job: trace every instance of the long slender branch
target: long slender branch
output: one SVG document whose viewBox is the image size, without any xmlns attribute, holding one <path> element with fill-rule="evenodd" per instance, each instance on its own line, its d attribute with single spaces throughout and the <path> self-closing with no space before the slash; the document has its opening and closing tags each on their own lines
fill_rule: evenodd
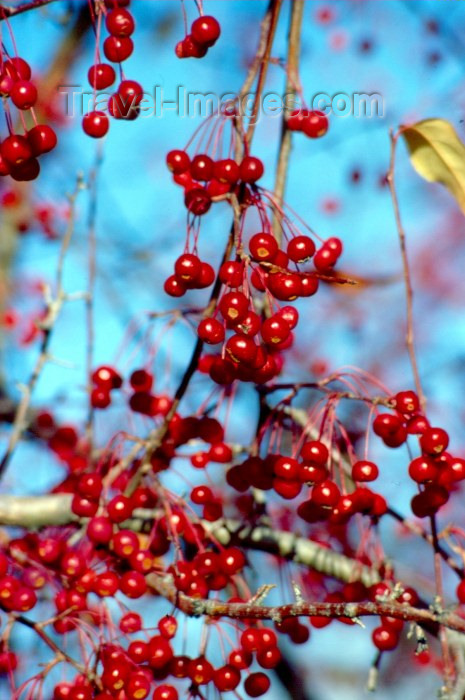
<svg viewBox="0 0 465 700">
<path fill-rule="evenodd" d="M 330 618 L 347 618 L 355 620 L 365 616 L 388 616 L 434 628 L 439 624 L 455 631 L 465 634 L 465 619 L 450 612 L 439 614 L 428 609 L 418 608 L 392 601 L 345 603 L 327 603 L 300 601 L 280 606 L 265 606 L 257 603 L 253 600 L 243 603 L 232 603 L 215 600 L 191 598 L 175 589 L 171 576 L 161 577 L 151 573 L 147 578 L 151 587 L 188 616 L 226 617 L 234 619 L 267 619 L 278 622 L 288 617 L 313 616 L 322 616 Z"/>
<path fill-rule="evenodd" d="M 304 8 L 304 0 L 294 0 L 291 4 L 291 16 L 288 39 L 287 74 L 285 93 L 286 100 L 291 99 L 295 96 L 299 69 L 300 47 L 301 32 Z M 287 127 L 287 115 L 284 111 L 281 123 L 281 132 L 277 166 L 275 176 L 274 197 L 278 206 L 282 206 L 287 178 L 291 147 L 292 133 Z M 276 211 L 275 211 L 272 224 L 274 237 L 280 242 L 282 238 L 282 229 Z"/>
<path fill-rule="evenodd" d="M 39 353 L 27 384 L 22 389 L 22 395 L 18 404 L 8 443 L 7 448 L 0 462 L 0 478 L 2 477 L 14 453 L 16 447 L 28 425 L 27 418 L 31 397 L 45 364 L 48 360 L 48 350 L 54 326 L 66 297 L 63 288 L 63 269 L 65 257 L 68 250 L 75 226 L 75 206 L 77 197 L 82 188 L 82 183 L 79 178 L 75 190 L 69 197 L 71 206 L 68 224 L 62 242 L 58 259 L 55 295 L 50 294 L 47 303 L 47 314 L 45 318 L 40 324 L 43 333 Z"/>
<path fill-rule="evenodd" d="M 283 0 L 271 0 L 271 15 L 268 30 L 266 36 L 266 41 L 263 53 L 260 58 L 260 67 L 258 77 L 257 84 L 251 116 L 249 120 L 246 137 L 247 147 L 250 147 L 257 121 L 259 111 L 261 96 L 264 86 L 268 69 L 269 61 L 275 33 Z"/>
<path fill-rule="evenodd" d="M 30 0 L 32 1 L 23 4 L 16 7 L 8 6 L 0 6 L 0 21 L 11 18 L 17 15 L 21 14 L 30 10 L 38 9 L 47 5 L 56 0 Z"/>
<path fill-rule="evenodd" d="M 367 587 L 379 581 L 380 577 L 376 569 L 361 564 L 356 560 L 322 546 L 307 538 L 287 531 L 277 530 L 266 524 L 254 525 L 246 525 L 234 519 L 227 519 L 218 523 L 200 521 L 205 530 L 219 543 L 224 546 L 237 543 L 248 549 L 270 553 L 295 563 L 305 565 L 330 577 L 343 581 L 361 580 Z M 33 529 L 77 523 L 79 519 L 71 511 L 72 494 L 48 494 L 40 496 L 22 496 L 0 495 L 0 525 Z M 163 512 L 139 509 L 134 512 L 134 516 L 123 525 L 137 531 L 144 529 L 145 524 L 161 516 Z"/>
<path fill-rule="evenodd" d="M 395 167 L 396 147 L 400 132 L 394 134 L 391 130 L 390 135 L 391 148 L 390 151 L 390 163 L 387 178 L 393 206 L 401 252 L 406 294 L 406 306 L 407 324 L 406 343 L 412 369 L 417 394 L 419 398 L 421 407 L 425 409 L 425 397 L 422 386 L 418 366 L 415 349 L 413 315 L 413 291 L 410 268 L 406 245 L 406 237 L 401 218 L 399 204 L 395 184 Z"/>
</svg>

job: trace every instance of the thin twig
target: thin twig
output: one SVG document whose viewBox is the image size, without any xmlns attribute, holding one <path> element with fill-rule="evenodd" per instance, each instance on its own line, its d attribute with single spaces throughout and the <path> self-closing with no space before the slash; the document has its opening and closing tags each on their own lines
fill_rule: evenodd
<svg viewBox="0 0 465 700">
<path fill-rule="evenodd" d="M 406 343 L 412 369 L 416 390 L 422 409 L 424 410 L 426 401 L 421 382 L 415 350 L 414 335 L 413 312 L 413 291 L 410 268 L 406 246 L 406 237 L 401 218 L 397 194 L 395 186 L 395 165 L 396 147 L 400 132 L 393 133 L 391 129 L 390 134 L 391 149 L 390 150 L 390 163 L 387 178 L 392 201 L 402 257 L 403 270 L 406 292 L 406 306 L 407 324 Z"/>
<path fill-rule="evenodd" d="M 295 97 L 299 71 L 300 45 L 302 24 L 304 8 L 304 0 L 295 0 L 291 3 L 291 15 L 288 39 L 287 70 L 285 93 L 286 101 Z M 291 147 L 292 132 L 287 127 L 287 115 L 285 110 L 282 117 L 280 143 L 275 177 L 274 196 L 278 206 L 282 207 L 283 199 L 286 185 Z M 272 224 L 274 238 L 280 243 L 282 238 L 282 227 L 275 209 Z"/>
</svg>

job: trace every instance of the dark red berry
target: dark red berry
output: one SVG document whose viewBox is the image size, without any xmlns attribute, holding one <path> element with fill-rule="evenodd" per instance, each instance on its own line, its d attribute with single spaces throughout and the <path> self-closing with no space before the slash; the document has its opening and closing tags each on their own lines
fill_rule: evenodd
<svg viewBox="0 0 465 700">
<path fill-rule="evenodd" d="M 109 120 L 107 115 L 101 111 L 93 111 L 84 116 L 82 123 L 83 129 L 86 134 L 94 138 L 101 138 L 108 132 L 109 126 Z"/>
</svg>

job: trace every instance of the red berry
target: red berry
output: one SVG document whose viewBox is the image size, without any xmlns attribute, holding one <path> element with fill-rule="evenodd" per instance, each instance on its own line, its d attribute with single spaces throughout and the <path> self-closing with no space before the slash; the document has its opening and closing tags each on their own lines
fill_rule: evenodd
<svg viewBox="0 0 465 700">
<path fill-rule="evenodd" d="M 202 260 L 200 273 L 198 277 L 195 281 L 196 288 L 202 289 L 210 286 L 214 281 L 216 276 L 214 268 L 208 263 Z"/>
<path fill-rule="evenodd" d="M 278 457 L 274 462 L 273 466 L 275 475 L 279 478 L 293 481 L 299 479 L 299 474 L 300 466 L 297 460 L 290 457 Z"/>
<path fill-rule="evenodd" d="M 219 271 L 219 277 L 222 283 L 233 288 L 241 286 L 244 278 L 244 266 L 242 262 L 236 261 L 229 261 L 222 264 Z"/>
<path fill-rule="evenodd" d="M 143 574 L 136 571 L 129 571 L 122 575 L 119 584 L 120 591 L 128 597 L 133 599 L 141 597 L 147 590 L 147 583 Z"/>
<path fill-rule="evenodd" d="M 354 463 L 352 467 L 352 478 L 356 481 L 367 482 L 375 480 L 379 476 L 379 471 L 377 465 L 372 462 L 365 460 L 361 460 Z"/>
<path fill-rule="evenodd" d="M 8 74 L 15 80 L 30 80 L 31 76 L 31 68 L 28 62 L 23 59 L 19 57 L 13 57 L 4 63 L 3 66 L 4 71 Z"/>
<path fill-rule="evenodd" d="M 397 632 L 391 627 L 380 626 L 374 629 L 372 635 L 373 642 L 377 648 L 381 651 L 389 651 L 394 649 L 398 644 L 399 640 Z"/>
<path fill-rule="evenodd" d="M 94 138 L 101 138 L 108 132 L 109 126 L 109 120 L 107 115 L 101 111 L 93 111 L 84 116 L 82 123 L 83 129 L 86 134 Z"/>
<path fill-rule="evenodd" d="M 253 258 L 258 261 L 268 262 L 272 261 L 278 251 L 278 244 L 273 235 L 265 233 L 257 233 L 249 240 L 249 249 Z"/>
<path fill-rule="evenodd" d="M 178 257 L 175 263 L 174 269 L 176 276 L 183 280 L 183 282 L 188 283 L 194 282 L 199 277 L 201 270 L 201 262 L 197 255 L 186 253 Z"/>
<path fill-rule="evenodd" d="M 111 398 L 109 390 L 106 388 L 100 387 L 96 387 L 91 391 L 90 398 L 90 402 L 92 407 L 98 409 L 104 409 L 108 407 L 111 403 Z"/>
<path fill-rule="evenodd" d="M 130 384 L 132 389 L 137 392 L 148 392 L 152 389 L 153 381 L 153 375 L 149 372 L 144 369 L 140 369 L 133 371 L 129 379 Z"/>
<path fill-rule="evenodd" d="M 272 346 L 283 342 L 290 336 L 290 329 L 286 321 L 279 315 L 276 314 L 263 321 L 261 328 L 261 335 L 265 344 Z"/>
<path fill-rule="evenodd" d="M 201 16 L 192 23 L 191 30 L 192 35 L 196 42 L 200 44 L 204 44 L 208 46 L 212 46 L 216 42 L 220 35 L 220 26 L 217 20 L 211 16 Z"/>
<path fill-rule="evenodd" d="M 18 166 L 32 158 L 33 155 L 31 146 L 26 137 L 13 134 L 4 139 L 5 140 L 1 143 L 0 150 L 1 156 L 12 166 Z"/>
<path fill-rule="evenodd" d="M 397 393 L 392 400 L 395 406 L 396 410 L 403 414 L 415 413 L 420 410 L 420 406 L 418 397 L 415 392 L 411 391 L 403 391 Z"/>
<path fill-rule="evenodd" d="M 449 437 L 446 431 L 440 428 L 434 427 L 430 427 L 420 436 L 420 446 L 424 452 L 433 455 L 438 455 L 448 448 L 449 441 Z"/>
<path fill-rule="evenodd" d="M 202 44 L 196 41 L 191 35 L 187 35 L 184 39 L 177 44 L 175 48 L 175 52 L 178 58 L 190 58 L 188 57 L 200 58 L 206 55 L 208 47 L 206 44 Z"/>
<path fill-rule="evenodd" d="M 322 112 L 317 110 L 312 110 L 304 118 L 302 122 L 302 128 L 304 133 L 311 138 L 317 138 L 322 136 L 328 131 L 329 123 L 327 116 Z"/>
<path fill-rule="evenodd" d="M 148 697 L 151 688 L 151 684 L 146 674 L 141 671 L 136 671 L 131 673 L 124 687 L 125 694 L 128 700 L 143 700 Z"/>
<path fill-rule="evenodd" d="M 315 252 L 315 245 L 312 239 L 307 236 L 302 235 L 292 238 L 289 242 L 287 248 L 287 254 L 291 260 L 297 263 L 301 263 L 311 258 Z"/>
<path fill-rule="evenodd" d="M 458 599 L 461 604 L 465 604 L 465 579 L 462 579 L 458 585 L 456 589 L 456 594 Z"/>
<path fill-rule="evenodd" d="M 212 318 L 208 318 L 202 320 L 199 324 L 197 331 L 199 337 L 205 342 L 209 344 L 217 344 L 223 342 L 225 335 L 224 326 L 216 319 Z"/>
<path fill-rule="evenodd" d="M 433 459 L 429 457 L 419 457 L 412 460 L 410 463 L 408 471 L 411 478 L 418 483 L 425 483 L 430 481 L 434 481 L 437 477 L 439 472 L 438 468 Z"/>
<path fill-rule="evenodd" d="M 134 46 L 131 37 L 124 37 L 108 36 L 103 43 L 103 49 L 105 57 L 110 61 L 116 63 L 123 62 L 132 54 Z"/>
<path fill-rule="evenodd" d="M 329 457 L 329 452 L 327 447 L 320 441 L 306 441 L 302 446 L 300 455 L 302 460 L 315 463 L 316 464 L 322 466 L 326 465 Z"/>
<path fill-rule="evenodd" d="M 183 280 L 176 275 L 172 275 L 167 278 L 164 284 L 164 291 L 169 295 L 175 297 L 180 297 L 184 295 L 186 291 L 186 286 Z"/>
<path fill-rule="evenodd" d="M 166 160 L 168 167 L 174 174 L 178 174 L 186 172 L 190 166 L 190 159 L 188 155 L 185 151 L 179 150 L 171 150 L 167 155 Z"/>
<path fill-rule="evenodd" d="M 201 187 L 194 187 L 186 192 L 185 195 L 184 202 L 187 209 L 193 214 L 197 216 L 201 216 L 208 212 L 211 206 L 211 197 L 205 189 Z"/>
<path fill-rule="evenodd" d="M 37 100 L 37 90 L 35 86 L 32 82 L 25 80 L 18 80 L 13 86 L 10 92 L 10 97 L 13 103 L 18 109 L 25 110 L 29 109 L 34 106 Z"/>
<path fill-rule="evenodd" d="M 249 307 L 249 300 L 242 292 L 229 292 L 223 295 L 219 303 L 219 309 L 222 315 L 226 320 L 234 323 L 238 323 L 246 317 Z"/>
<path fill-rule="evenodd" d="M 308 116 L 310 110 L 304 109 L 297 109 L 292 111 L 287 119 L 287 126 L 289 130 L 294 131 L 303 131 L 303 125 L 305 120 Z"/>
<path fill-rule="evenodd" d="M 123 8 L 119 8 L 111 11 L 106 15 L 105 24 L 107 29 L 110 34 L 116 37 L 129 37 L 134 32 L 135 24 L 132 14 L 127 10 Z"/>
<path fill-rule="evenodd" d="M 192 160 L 190 164 L 190 173 L 195 180 L 208 181 L 212 179 L 213 175 L 213 161 L 208 155 L 200 154 L 195 156 Z"/>
<path fill-rule="evenodd" d="M 10 165 L 9 168 L 10 172 L 9 173 L 14 180 L 19 181 L 30 181 L 35 179 L 38 177 L 40 170 L 40 165 L 37 159 L 31 158 L 31 159 L 24 161 L 17 165 Z"/>
<path fill-rule="evenodd" d="M 122 522 L 131 516 L 133 508 L 130 498 L 121 494 L 112 498 L 107 507 L 109 517 L 112 521 L 117 523 Z"/>
<path fill-rule="evenodd" d="M 239 180 L 240 174 L 240 170 L 238 164 L 232 159 L 223 159 L 225 160 L 220 160 L 214 163 L 213 172 L 214 175 L 217 180 L 222 183 L 235 184 Z"/>
<path fill-rule="evenodd" d="M 264 168 L 263 164 L 261 160 L 255 157 L 251 156 L 245 156 L 242 161 L 240 165 L 240 178 L 243 182 L 248 183 L 254 183 L 261 178 L 264 172 Z"/>
<path fill-rule="evenodd" d="M 113 84 L 116 78 L 116 74 L 114 69 L 110 64 L 102 63 L 97 63 L 89 68 L 88 73 L 88 80 L 90 85 L 97 90 L 103 90 Z"/>
<path fill-rule="evenodd" d="M 214 671 L 213 666 L 203 657 L 199 657 L 199 658 L 191 660 L 188 666 L 188 675 L 195 685 L 206 685 L 213 679 Z"/>
<path fill-rule="evenodd" d="M 219 692 L 226 692 L 233 691 L 239 685 L 241 678 L 240 671 L 234 665 L 226 665 L 214 671 L 213 681 Z"/>
<path fill-rule="evenodd" d="M 226 343 L 225 348 L 226 352 L 233 361 L 240 363 L 251 364 L 255 358 L 257 351 L 257 346 L 252 338 L 239 334 L 235 334 L 230 337 Z"/>
<path fill-rule="evenodd" d="M 55 131 L 47 124 L 34 126 L 27 133 L 27 139 L 31 147 L 32 153 L 35 157 L 53 150 L 57 143 L 57 139 Z"/>
<path fill-rule="evenodd" d="M 99 387 L 104 388 L 108 390 L 113 389 L 119 389 L 122 385 L 122 378 L 113 367 L 102 365 L 94 370 L 91 377 L 93 383 Z"/>
<path fill-rule="evenodd" d="M 256 672 L 249 675 L 245 681 L 244 686 L 245 691 L 249 697 L 258 697 L 264 695 L 269 689 L 271 684 L 269 678 L 264 673 L 260 672 Z"/>
<path fill-rule="evenodd" d="M 235 575 L 243 569 L 246 563 L 245 557 L 242 551 L 236 547 L 232 547 L 222 550 L 219 560 L 222 572 L 228 576 Z"/>
<path fill-rule="evenodd" d="M 173 686 L 167 685 L 159 685 L 154 691 L 153 697 L 152 695 L 153 700 L 178 700 L 179 696 L 177 690 Z"/>
<path fill-rule="evenodd" d="M 322 507 L 332 507 L 336 505 L 340 497 L 340 492 L 338 486 L 333 481 L 327 480 L 316 484 L 313 488 L 311 498 L 313 502 Z"/>
</svg>

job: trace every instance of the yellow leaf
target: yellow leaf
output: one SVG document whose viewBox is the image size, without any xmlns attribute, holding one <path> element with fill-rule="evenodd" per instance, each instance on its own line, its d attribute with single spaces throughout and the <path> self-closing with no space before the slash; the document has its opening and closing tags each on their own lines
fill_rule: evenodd
<svg viewBox="0 0 465 700">
<path fill-rule="evenodd" d="M 426 181 L 442 183 L 455 198 L 463 213 L 465 214 L 465 147 L 454 128 L 449 122 L 441 119 L 427 119 L 402 129 L 401 133 L 405 140 L 410 154 L 410 159 L 415 169 Z"/>
</svg>

